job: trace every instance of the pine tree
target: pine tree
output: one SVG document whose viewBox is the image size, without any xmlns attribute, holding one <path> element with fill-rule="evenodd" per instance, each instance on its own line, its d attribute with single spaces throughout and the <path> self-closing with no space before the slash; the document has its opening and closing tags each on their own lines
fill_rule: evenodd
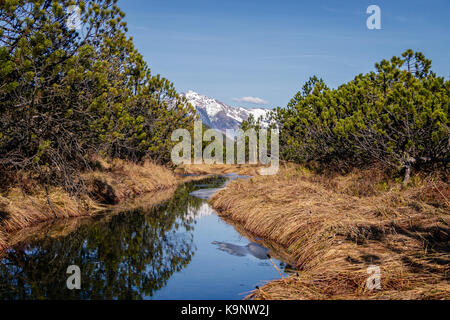
<svg viewBox="0 0 450 320">
<path fill-rule="evenodd" d="M 171 130 L 191 126 L 195 111 L 175 90 L 172 83 L 158 75 L 154 76 L 126 33 L 127 29 L 123 12 L 118 8 L 116 0 L 92 0 L 88 1 L 58 0 L 5 0 L 0 5 L 0 170 L 13 176 L 20 171 L 32 172 L 43 183 L 60 184 L 73 191 L 78 190 L 78 171 L 88 169 L 90 156 L 95 153 L 137 161 L 150 157 L 161 162 L 169 162 L 170 138 Z M 66 23 L 71 5 L 79 6 L 81 30 L 74 30 Z"/>
</svg>

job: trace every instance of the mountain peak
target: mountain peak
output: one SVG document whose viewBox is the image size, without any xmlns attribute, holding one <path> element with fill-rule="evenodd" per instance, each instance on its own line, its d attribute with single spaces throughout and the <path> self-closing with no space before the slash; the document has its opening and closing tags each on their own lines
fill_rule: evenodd
<svg viewBox="0 0 450 320">
<path fill-rule="evenodd" d="M 184 96 L 195 107 L 200 118 L 204 124 L 223 133 L 225 133 L 227 129 L 239 129 L 242 122 L 248 119 L 250 115 L 253 115 L 256 120 L 261 117 L 265 118 L 270 110 L 257 108 L 251 109 L 240 107 L 235 107 L 227 105 L 213 98 L 208 97 L 191 90 L 186 93 L 180 95 Z M 267 121 L 263 121 L 263 125 L 268 125 Z"/>
</svg>

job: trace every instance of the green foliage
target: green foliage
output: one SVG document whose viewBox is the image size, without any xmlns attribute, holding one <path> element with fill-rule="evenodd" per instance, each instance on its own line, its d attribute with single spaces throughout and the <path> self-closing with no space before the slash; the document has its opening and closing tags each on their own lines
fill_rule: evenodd
<svg viewBox="0 0 450 320">
<path fill-rule="evenodd" d="M 7 0 L 0 5 L 0 165 L 8 171 L 27 170 L 34 171 L 45 181 L 69 185 L 78 171 L 87 168 L 89 156 L 94 153 L 137 161 L 150 157 L 160 162 L 168 162 L 171 147 L 170 134 L 176 128 L 190 128 L 195 112 L 185 99 L 179 96 L 171 83 L 158 75 L 154 76 L 129 38 L 124 34 L 127 30 L 123 12 L 117 7 L 116 0 L 92 0 L 88 1 L 58 0 Z M 66 23 L 69 5 L 78 5 L 81 10 L 82 30 L 70 30 Z"/>
<path fill-rule="evenodd" d="M 450 82 L 431 71 L 431 61 L 426 59 L 422 53 L 409 50 L 400 57 L 393 57 L 390 61 L 384 60 L 376 64 L 376 72 L 356 76 L 353 80 L 335 89 L 329 89 L 321 79 L 314 77 L 309 80 L 302 89 L 291 101 L 286 108 L 278 108 L 271 114 L 271 120 L 281 131 L 280 141 L 282 157 L 287 160 L 299 162 L 315 161 L 330 165 L 363 166 L 375 163 L 383 164 L 387 167 L 396 168 L 403 165 L 412 158 L 437 160 L 449 157 L 449 124 Z"/>
<path fill-rule="evenodd" d="M 259 119 L 256 119 L 251 113 L 246 121 L 245 119 L 241 124 L 240 129 L 244 132 L 251 132 L 251 130 L 254 130 L 255 135 L 257 139 L 257 143 L 259 146 L 259 139 L 260 139 L 259 135 L 260 131 L 263 127 L 261 123 L 263 119 L 262 115 Z M 245 146 L 244 145 L 245 151 L 245 157 L 246 161 L 250 161 L 251 156 L 250 153 L 253 153 L 253 156 L 258 160 L 259 158 L 257 154 L 255 155 L 255 150 L 250 150 L 250 140 L 249 136 L 245 136 L 244 140 Z M 237 161 L 238 146 L 236 142 L 234 143 L 235 151 L 235 160 Z M 268 135 L 268 140 L 267 145 L 271 146 L 270 145 L 270 135 Z"/>
</svg>

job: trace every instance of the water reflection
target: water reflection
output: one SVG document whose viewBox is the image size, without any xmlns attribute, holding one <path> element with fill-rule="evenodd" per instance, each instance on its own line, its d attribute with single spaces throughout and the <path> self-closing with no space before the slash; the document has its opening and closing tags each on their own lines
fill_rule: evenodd
<svg viewBox="0 0 450 320">
<path fill-rule="evenodd" d="M 203 200 L 190 196 L 192 192 L 198 189 L 195 183 L 189 183 L 179 188 L 169 201 L 147 212 L 136 211 L 123 213 L 112 216 L 108 215 L 91 220 L 71 234 L 56 238 L 45 235 L 36 240 L 16 246 L 0 259 L 0 299 L 141 299 L 152 297 L 154 293 L 165 285 L 170 277 L 190 263 L 195 251 L 193 236 L 196 214 L 205 211 Z M 67 269 L 68 265 L 77 265 L 81 267 L 82 289 L 71 291 L 66 289 Z M 225 179 L 211 179 L 201 182 L 213 188 L 222 185 Z"/>
<path fill-rule="evenodd" d="M 242 257 L 247 255 L 251 255 L 257 258 L 257 259 L 264 260 L 268 259 L 269 249 L 266 248 L 256 243 L 250 243 L 245 246 L 241 246 L 229 243 L 213 241 L 212 244 L 216 245 L 219 250 L 223 251 L 235 256 L 240 256 Z"/>
</svg>

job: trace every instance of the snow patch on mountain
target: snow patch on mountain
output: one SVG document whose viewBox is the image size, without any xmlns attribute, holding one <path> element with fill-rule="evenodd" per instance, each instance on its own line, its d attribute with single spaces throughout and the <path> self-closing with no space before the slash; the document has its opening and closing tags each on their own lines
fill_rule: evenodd
<svg viewBox="0 0 450 320">
<path fill-rule="evenodd" d="M 227 129 L 239 129 L 242 122 L 248 120 L 249 116 L 253 115 L 256 120 L 263 116 L 262 126 L 267 126 L 268 122 L 266 118 L 268 114 L 271 110 L 267 109 L 257 108 L 248 109 L 246 108 L 229 106 L 215 99 L 207 97 L 191 90 L 184 94 L 181 94 L 187 98 L 187 99 L 196 109 L 200 119 L 204 124 L 225 134 Z"/>
</svg>

